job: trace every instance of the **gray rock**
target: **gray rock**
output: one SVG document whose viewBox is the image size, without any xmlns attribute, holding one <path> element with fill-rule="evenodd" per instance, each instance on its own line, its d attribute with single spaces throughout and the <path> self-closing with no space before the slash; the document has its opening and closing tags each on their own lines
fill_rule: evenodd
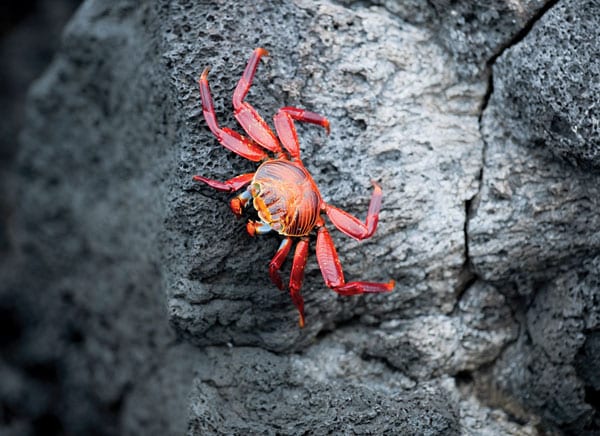
<svg viewBox="0 0 600 436">
<path fill-rule="evenodd" d="M 568 160 L 593 164 L 593 156 L 598 146 L 598 132 L 593 112 L 594 102 L 600 98 L 600 88 L 596 79 L 600 64 L 593 51 L 598 47 L 589 43 L 599 28 L 591 23 L 598 15 L 579 13 L 586 8 L 593 10 L 600 5 L 597 1 L 573 3 L 560 3 L 551 9 L 524 40 L 507 51 L 498 60 L 494 69 L 494 90 L 482 120 L 482 129 L 486 143 L 482 188 L 475 203 L 474 216 L 469 222 L 469 250 L 476 272 L 487 280 L 536 280 L 537 276 L 546 277 L 548 269 L 567 263 L 578 265 L 585 258 L 596 252 L 600 242 L 600 220 L 594 212 L 599 206 L 598 178 L 596 174 L 579 170 L 554 157 L 560 155 Z M 582 76 L 575 76 L 576 69 L 583 71 Z"/>
<path fill-rule="evenodd" d="M 600 217 L 594 212 L 599 206 L 600 191 L 597 175 L 580 171 L 564 162 L 556 159 L 544 148 L 533 148 L 519 142 L 511 135 L 515 128 L 504 116 L 505 105 L 494 93 L 482 121 L 483 130 L 487 143 L 481 190 L 474 203 L 473 214 L 468 224 L 469 254 L 476 273 L 486 280 L 497 281 L 511 280 L 520 283 L 532 282 L 549 276 L 548 271 L 564 264 L 578 265 L 585 258 L 596 251 L 600 243 Z M 522 292 L 531 288 L 525 285 Z"/>
<path fill-rule="evenodd" d="M 359 356 L 329 342 L 329 347 L 319 347 L 308 356 L 278 355 L 258 348 L 206 349 L 207 357 L 198 368 L 191 397 L 191 420 L 188 434 L 305 434 L 307 430 L 312 434 L 321 435 L 337 433 L 378 434 L 459 434 L 457 411 L 449 408 L 447 395 L 438 388 L 433 387 L 414 390 L 400 388 L 394 380 L 381 380 L 379 364 L 364 362 Z"/>
<path fill-rule="evenodd" d="M 594 178 L 511 139 L 501 111 L 502 98 L 493 94 L 483 120 L 484 146 L 479 120 L 488 84 L 472 75 L 501 43 L 541 9 L 538 2 L 523 3 L 523 20 L 499 25 L 483 40 L 458 37 L 442 48 L 438 12 L 410 3 L 423 13 L 410 23 L 392 9 L 311 1 L 247 3 L 221 0 L 208 5 L 185 1 L 87 1 L 67 28 L 62 51 L 31 91 L 27 125 L 13 183 L 17 190 L 11 238 L 16 255 L 1 266 L 0 310 L 19 315 L 5 323 L 19 332 L 19 340 L 7 340 L 0 367 L 0 401 L 27 409 L 1 430 L 35 432 L 35 422 L 53 420 L 58 432 L 116 434 L 188 434 L 307 433 L 499 434 L 534 435 L 541 415 L 549 424 L 568 429 L 590 429 L 596 414 L 583 392 L 596 387 L 597 341 L 593 279 L 581 275 L 598 266 L 593 261 L 569 274 L 565 269 L 588 258 L 597 243 L 593 210 Z M 228 209 L 229 196 L 191 182 L 193 173 L 223 180 L 257 167 L 220 147 L 202 119 L 197 76 L 207 65 L 219 123 L 236 128 L 229 99 L 253 48 L 262 45 L 272 54 L 261 63 L 248 100 L 268 119 L 284 104 L 302 107 L 327 115 L 333 127 L 330 137 L 314 126 L 299 126 L 303 158 L 326 200 L 364 219 L 373 177 L 381 183 L 385 194 L 380 223 L 374 238 L 358 243 L 331 229 L 348 280 L 397 280 L 395 292 L 376 296 L 340 297 L 326 289 L 312 253 L 309 258 L 303 290 L 306 301 L 307 328 L 299 330 L 294 304 L 270 283 L 266 268 L 280 241 L 274 234 L 252 240 Z M 512 159 L 531 166 L 507 187 L 530 195 L 529 199 L 495 196 Z M 536 219 L 513 205 L 538 204 L 548 190 L 558 193 L 538 234 Z M 551 282 L 557 274 L 580 291 L 566 298 Z M 564 306 L 573 314 L 563 333 L 554 322 Z M 564 396 L 550 415 L 542 407 L 558 393 Z M 554 182 L 566 168 L 572 176 L 553 190 Z M 532 390 L 535 401 L 528 405 L 527 382 L 541 380 Z M 565 241 L 569 219 L 579 234 Z M 532 280 L 546 280 L 538 299 Z M 498 385 L 501 402 L 483 388 Z M 552 391 L 552 376 L 568 380 Z M 527 376 L 526 362 L 537 363 L 532 377 Z M 477 21 L 486 17 L 484 10 L 474 5 Z M 547 363 L 540 356 L 562 349 Z M 479 24 L 466 34 L 475 35 L 485 27 Z M 474 58 L 461 55 L 471 45 Z M 519 298 L 534 304 L 518 306 Z"/>
<path fill-rule="evenodd" d="M 197 344 L 231 343 L 262 346 L 275 350 L 303 348 L 325 327 L 359 314 L 372 321 L 403 318 L 430 313 L 450 313 L 467 281 L 465 235 L 465 203 L 476 194 L 483 146 L 478 133 L 478 109 L 485 91 L 484 83 L 471 84 L 460 81 L 450 58 L 432 39 L 430 32 L 394 20 L 384 9 L 354 11 L 328 3 L 302 2 L 266 12 L 258 18 L 276 24 L 260 26 L 255 39 L 270 50 L 272 57 L 260 66 L 249 99 L 269 119 L 280 106 L 295 105 L 328 115 L 333 127 L 329 138 L 313 126 L 300 128 L 303 159 L 327 201 L 364 219 L 370 193 L 370 178 L 378 179 L 384 190 L 384 204 L 377 233 L 360 244 L 334 231 L 334 238 L 347 278 L 367 280 L 397 279 L 397 290 L 390 295 L 341 299 L 325 287 L 313 255 L 309 257 L 304 286 L 307 328 L 298 332 L 294 305 L 268 280 L 267 265 L 279 242 L 277 238 L 248 238 L 242 222 L 236 222 L 226 203 L 230 197 L 191 183 L 193 173 L 223 180 L 256 167 L 221 147 L 198 116 L 200 105 L 195 79 L 198 72 L 210 65 L 217 114 L 223 125 L 233 125 L 230 102 L 232 91 L 255 44 L 237 47 L 224 59 L 219 38 L 206 38 L 199 44 L 193 31 L 173 36 L 172 49 L 166 54 L 185 113 L 190 114 L 178 144 L 181 171 L 170 187 L 167 257 L 167 282 L 171 319 L 176 328 Z M 193 23 L 192 29 L 211 29 L 202 10 L 189 11 L 172 4 L 168 21 Z M 228 15 L 237 17 L 250 14 L 249 6 L 227 6 Z M 213 31 L 222 34 L 232 25 L 224 16 Z M 273 18 L 270 13 L 286 16 L 289 22 Z"/>
<path fill-rule="evenodd" d="M 510 119 L 511 132 L 520 143 L 551 150 L 554 155 L 561 157 L 573 165 L 589 168 L 600 168 L 600 109 L 598 105 L 600 93 L 600 47 L 597 42 L 600 38 L 600 28 L 598 20 L 600 13 L 600 3 L 596 0 L 577 0 L 568 2 L 560 2 L 539 20 L 525 40 L 506 51 L 494 65 L 494 98 L 502 104 L 502 119 Z"/>
<path fill-rule="evenodd" d="M 580 117 L 599 96 L 595 71 L 597 60 L 582 60 L 597 48 L 584 42 L 597 30 L 597 14 L 582 14 L 582 8 L 597 8 L 598 2 L 561 2 L 551 9 L 522 41 L 499 57 L 494 70 L 494 90 L 482 118 L 482 132 L 486 144 L 481 189 L 473 203 L 468 227 L 470 259 L 477 275 L 485 280 L 496 283 L 512 304 L 521 328 L 518 340 L 505 351 L 492 367 L 490 375 L 484 377 L 488 387 L 482 395 L 499 401 L 495 403 L 516 416 L 523 412 L 522 405 L 545 418 L 545 425 L 551 425 L 576 434 L 598 430 L 597 383 L 595 371 L 599 357 L 595 332 L 598 327 L 598 248 L 600 244 L 600 221 L 596 212 L 600 195 L 597 172 L 584 170 L 595 165 L 592 153 L 598 143 L 593 118 Z M 585 78 L 574 80 L 572 67 L 583 64 Z M 590 84 L 580 93 L 570 85 L 574 82 Z M 552 127 L 552 119 L 558 117 L 567 121 L 559 123 Z M 596 20 L 595 27 L 588 20 Z"/>
<path fill-rule="evenodd" d="M 380 5 L 395 15 L 410 23 L 428 28 L 435 36 L 436 42 L 446 49 L 456 62 L 458 73 L 465 79 L 483 78 L 487 72 L 488 64 L 510 44 L 514 42 L 541 13 L 554 2 L 547 0 L 515 0 L 511 1 L 497 0 L 431 0 L 427 1 L 411 0 L 407 1 L 385 0 L 375 0 L 370 3 Z M 342 0 L 342 3 L 352 6 L 355 2 L 351 0 Z"/>
<path fill-rule="evenodd" d="M 473 218 L 469 221 L 469 252 L 477 273 L 487 280 L 535 280 L 537 276 L 547 276 L 547 270 L 565 263 L 580 264 L 582 258 L 596 252 L 600 242 L 600 219 L 593 211 L 598 209 L 598 177 L 593 173 L 580 171 L 552 157 L 568 149 L 571 156 L 588 154 L 597 146 L 598 138 L 594 118 L 576 115 L 587 111 L 600 96 L 596 55 L 591 62 L 584 60 L 596 46 L 583 43 L 590 35 L 590 21 L 597 16 L 577 13 L 583 21 L 577 32 L 570 32 L 576 10 L 560 4 L 550 10 L 526 38 L 499 58 L 494 70 L 494 90 L 482 120 L 482 129 L 486 143 L 482 188 L 475 205 Z M 556 115 L 569 120 L 567 130 L 579 134 L 570 136 L 551 129 L 551 120 Z M 570 67 L 585 62 L 585 78 L 575 80 Z M 585 93 L 567 85 L 574 80 L 579 84 L 588 83 Z M 584 48 L 577 57 L 568 54 L 576 51 L 579 43 Z M 597 2 L 585 3 L 593 10 Z M 576 123 L 586 123 L 587 127 Z"/>
<path fill-rule="evenodd" d="M 30 83 L 40 75 L 52 58 L 59 45 L 62 28 L 82 0 L 60 0 L 49 4 L 22 4 L 17 7 L 8 7 L 3 12 L 0 37 L 0 170 L 5 170 L 4 165 L 9 164 L 17 149 L 19 132 L 23 126 L 25 96 Z"/>
<path fill-rule="evenodd" d="M 117 434 L 134 436 L 143 434 L 154 435 L 184 435 L 188 425 L 190 410 L 195 406 L 190 397 L 195 392 L 192 381 L 194 377 L 194 367 L 197 361 L 205 358 L 204 353 L 196 348 L 186 344 L 174 344 L 158 356 L 151 358 L 153 364 L 148 372 L 142 375 L 144 380 L 132 382 L 122 399 L 122 409 L 119 416 L 120 422 Z"/>
<path fill-rule="evenodd" d="M 161 282 L 160 257 L 156 236 L 162 226 L 164 204 L 161 183 L 169 167 L 164 152 L 170 148 L 174 125 L 165 121 L 174 106 L 159 104 L 165 99 L 166 79 L 165 68 L 152 62 L 156 48 L 149 37 L 152 27 L 149 5 L 133 8 L 135 2 L 110 3 L 86 2 L 65 30 L 62 50 L 39 81 L 30 90 L 26 120 L 11 190 L 18 201 L 13 212 L 10 233 L 14 255 L 10 261 L 3 262 L 0 296 L 2 303 L 16 301 L 20 308 L 15 320 L 19 346 L 3 349 L 2 356 L 22 381 L 22 401 L 3 403 L 10 412 L 3 424 L 24 421 L 24 434 L 122 434 L 119 421 L 131 389 L 154 375 L 154 366 L 163 365 L 175 336 L 169 328 Z M 135 407 L 157 410 L 150 397 Z"/>
<path fill-rule="evenodd" d="M 597 345 L 597 332 L 600 325 L 600 306 L 597 301 L 600 294 L 600 258 L 596 257 L 576 268 L 563 273 L 539 289 L 525 314 L 525 323 L 519 338 L 494 364 L 491 377 L 497 390 L 495 397 L 507 402 L 517 400 L 541 414 L 546 420 L 573 434 L 593 434 L 600 422 L 594 398 L 597 392 L 599 351 Z"/>
<path fill-rule="evenodd" d="M 575 359 L 575 367 L 578 374 L 581 378 L 590 392 L 599 391 L 600 389 L 600 334 L 596 331 L 590 331 L 592 332 L 587 332 L 585 341 L 582 347 L 579 349 Z"/>
<path fill-rule="evenodd" d="M 383 324 L 379 330 L 368 329 L 364 334 L 364 343 L 369 344 L 365 352 L 384 359 L 414 379 L 425 379 L 446 374 L 455 375 L 461 372 L 475 370 L 483 364 L 494 361 L 507 344 L 515 340 L 517 335 L 517 326 L 503 295 L 491 286 L 478 282 L 469 287 L 461 298 L 454 312 L 448 316 L 428 315 Z"/>
</svg>

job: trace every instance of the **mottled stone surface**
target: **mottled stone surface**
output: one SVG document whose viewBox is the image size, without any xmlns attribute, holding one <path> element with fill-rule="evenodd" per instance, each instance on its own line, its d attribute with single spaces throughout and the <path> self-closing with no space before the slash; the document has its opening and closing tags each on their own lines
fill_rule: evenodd
<svg viewBox="0 0 600 436">
<path fill-rule="evenodd" d="M 550 5 L 539 2 L 495 2 L 488 10 L 478 3 L 407 2 L 402 8 L 390 2 L 356 3 L 300 0 L 272 2 L 113 1 L 87 0 L 65 31 L 63 47 L 47 72 L 31 87 L 27 125 L 11 184 L 16 192 L 10 236 L 12 256 L 1 263 L 0 312 L 6 333 L 0 334 L 0 433 L 12 434 L 301 434 L 305 433 L 531 435 L 544 431 L 592 432 L 598 428 L 598 263 L 597 176 L 555 158 L 548 147 L 533 147 L 514 132 L 512 109 L 498 85 L 510 79 L 510 70 L 494 69 L 494 91 L 489 96 L 485 65 L 521 32 L 527 45 L 527 24 Z M 256 166 L 221 147 L 202 120 L 197 76 L 207 65 L 219 123 L 236 129 L 230 98 L 252 49 L 260 45 L 271 51 L 260 65 L 248 99 L 268 121 L 279 107 L 292 104 L 324 114 L 331 120 L 331 135 L 314 126 L 298 126 L 303 158 L 327 201 L 365 219 L 373 177 L 384 187 L 384 201 L 378 229 L 371 239 L 358 243 L 330 227 L 348 280 L 397 280 L 396 290 L 389 295 L 340 297 L 325 287 L 313 253 L 309 256 L 304 286 L 307 328 L 298 329 L 296 311 L 287 293 L 278 291 L 268 278 L 268 263 L 280 242 L 276 234 L 252 239 L 245 233 L 245 220 L 235 220 L 228 207 L 229 196 L 191 182 L 193 173 L 221 180 L 253 170 Z"/>
<path fill-rule="evenodd" d="M 599 2 L 579 2 L 557 4 L 537 23 L 526 38 L 499 57 L 494 68 L 494 89 L 482 120 L 482 130 L 486 144 L 482 189 L 475 203 L 475 214 L 469 222 L 470 254 L 477 273 L 488 280 L 536 280 L 536 276 L 548 277 L 548 269 L 565 264 L 577 266 L 585 259 L 597 252 L 600 245 L 600 219 L 597 213 L 600 195 L 597 172 L 576 168 L 555 156 L 560 155 L 568 160 L 593 163 L 593 155 L 598 148 L 598 114 L 593 113 L 596 101 L 600 98 L 599 75 L 600 62 L 593 52 L 597 49 L 593 31 L 598 32 L 598 14 L 581 14 L 581 10 L 598 10 Z M 583 75 L 576 76 L 576 69 Z"/>
<path fill-rule="evenodd" d="M 437 43 L 444 47 L 457 62 L 456 71 L 465 79 L 477 77 L 481 78 L 487 68 L 487 64 L 505 48 L 518 39 L 540 12 L 554 2 L 546 0 L 432 0 L 425 1 L 415 0 L 402 1 L 390 0 L 374 0 L 370 3 L 382 6 L 391 13 L 410 23 L 428 28 L 434 36 Z M 340 0 L 351 7 L 357 3 L 351 0 Z"/>
<path fill-rule="evenodd" d="M 449 316 L 428 315 L 385 323 L 375 332 L 368 328 L 364 333 L 365 353 L 382 358 L 411 377 L 417 379 L 425 379 L 446 374 L 455 375 L 462 371 L 472 371 L 486 362 L 494 361 L 506 345 L 517 337 L 517 326 L 503 295 L 490 286 L 477 281 L 465 292 L 454 311 Z"/>
<path fill-rule="evenodd" d="M 156 237 L 162 224 L 165 209 L 161 181 L 171 166 L 166 155 L 175 126 L 171 120 L 173 105 L 163 105 L 167 88 L 164 65 L 148 62 L 156 52 L 150 28 L 144 28 L 143 21 L 151 23 L 150 7 L 133 8 L 126 1 L 103 6 L 98 2 L 85 2 L 65 30 L 63 48 L 45 73 L 30 89 L 23 136 L 11 186 L 16 201 L 9 228 L 13 256 L 2 263 L 0 303 L 3 308 L 17 307 L 9 324 L 18 338 L 2 351 L 2 434 L 122 434 L 121 415 L 132 391 L 140 384 L 155 385 L 157 367 L 164 366 L 175 336 L 168 326 L 160 269 L 160 254 Z M 158 397 L 135 406 L 150 409 Z M 163 410 L 170 399 L 162 399 Z"/>
<path fill-rule="evenodd" d="M 227 351 L 207 349 L 206 358 L 198 370 L 191 397 L 192 404 L 190 434 L 275 434 L 302 434 L 309 430 L 313 434 L 345 433 L 460 434 L 456 409 L 449 406 L 449 397 L 437 387 L 414 389 L 402 389 L 402 381 L 400 376 L 381 379 L 381 365 L 365 362 L 357 355 L 327 340 L 329 347 L 319 346 L 307 356 L 282 356 L 257 348 L 240 347 Z"/>
<path fill-rule="evenodd" d="M 521 325 L 518 340 L 507 349 L 484 378 L 493 389 L 485 394 L 518 417 L 520 404 L 540 414 L 548 422 L 574 434 L 593 434 L 600 429 L 596 370 L 600 356 L 597 344 L 599 295 L 598 274 L 598 250 L 600 246 L 599 187 L 600 177 L 594 168 L 598 146 L 598 115 L 594 113 L 595 102 L 599 101 L 597 47 L 598 15 L 590 12 L 599 9 L 599 2 L 559 2 L 540 19 L 524 39 L 499 57 L 494 67 L 493 91 L 481 122 L 485 148 L 481 191 L 473 202 L 468 227 L 470 260 L 478 276 L 496 284 L 511 301 Z"/>
<path fill-rule="evenodd" d="M 538 411 L 545 419 L 571 434 L 595 434 L 600 424 L 597 407 L 598 383 L 598 360 L 597 333 L 600 326 L 600 306 L 599 302 L 600 288 L 600 258 L 594 257 L 578 267 L 561 273 L 537 289 L 532 301 L 523 312 L 525 317 L 519 339 L 507 348 L 502 357 L 496 361 L 492 367 L 483 372 L 489 372 L 484 378 L 490 383 L 484 389 L 494 391 L 486 394 L 500 403 L 506 409 L 510 411 L 515 398 L 528 408 Z"/>
<path fill-rule="evenodd" d="M 513 280 L 519 282 L 534 281 L 548 276 L 548 271 L 564 264 L 577 265 L 588 256 L 597 251 L 600 244 L 600 216 L 595 212 L 599 209 L 600 187 L 596 173 L 578 170 L 565 162 L 554 158 L 548 149 L 521 143 L 512 136 L 512 126 L 503 115 L 505 106 L 494 94 L 482 121 L 483 131 L 487 142 L 481 192 L 474 203 L 473 215 L 468 224 L 469 252 L 475 270 L 482 278 L 493 281 Z"/>
<path fill-rule="evenodd" d="M 598 103 L 600 96 L 600 29 L 598 22 L 600 3 L 596 0 L 576 0 L 567 2 L 560 2 L 537 22 L 525 40 L 506 51 L 494 65 L 494 100 L 502 103 L 502 116 L 519 142 L 539 148 L 547 148 L 555 155 L 576 166 L 600 169 L 600 107 Z"/>
<path fill-rule="evenodd" d="M 485 90 L 484 83 L 469 84 L 458 80 L 451 58 L 433 41 L 430 32 L 394 20 L 384 9 L 352 11 L 333 4 L 304 2 L 295 5 L 287 3 L 276 13 L 288 17 L 289 24 L 267 9 L 259 19 L 279 23 L 280 33 L 259 25 L 254 41 L 222 55 L 220 39 L 207 36 L 200 45 L 194 31 L 174 35 L 173 49 L 166 53 L 185 113 L 191 114 L 185 130 L 181 130 L 179 180 L 172 180 L 169 218 L 168 271 L 178 272 L 166 278 L 172 324 L 198 344 L 225 342 L 260 345 L 275 350 L 303 347 L 325 326 L 362 314 L 372 323 L 382 319 L 393 320 L 431 312 L 451 312 L 467 278 L 464 234 L 465 204 L 477 191 L 482 149 L 477 120 L 478 110 Z M 220 122 L 232 126 L 231 94 L 252 48 L 259 42 L 271 51 L 271 58 L 260 66 L 249 99 L 268 119 L 283 105 L 301 106 L 328 115 L 333 129 L 329 138 L 315 127 L 300 127 L 303 158 L 327 201 L 364 219 L 370 194 L 370 178 L 377 178 L 384 191 L 384 204 L 377 233 L 360 244 L 332 229 L 347 279 L 397 280 L 396 291 L 390 295 L 361 298 L 340 298 L 325 287 L 313 255 L 309 256 L 304 288 L 307 328 L 297 330 L 295 309 L 286 295 L 278 292 L 268 279 L 267 266 L 279 243 L 278 238 L 248 238 L 243 222 L 235 221 L 227 204 L 229 197 L 204 186 L 192 186 L 191 177 L 194 173 L 223 180 L 256 167 L 220 147 L 202 120 L 192 115 L 199 114 L 199 95 L 194 83 L 196 73 L 206 65 L 212 65 L 210 79 Z M 238 21 L 204 15 L 201 9 L 189 11 L 174 3 L 169 7 L 173 22 L 190 23 L 191 28 L 210 33 L 206 20 L 219 22 L 211 31 L 223 35 Z M 249 6 L 221 4 L 210 13 L 224 18 L 223 7 L 236 17 L 249 14 Z"/>
</svg>

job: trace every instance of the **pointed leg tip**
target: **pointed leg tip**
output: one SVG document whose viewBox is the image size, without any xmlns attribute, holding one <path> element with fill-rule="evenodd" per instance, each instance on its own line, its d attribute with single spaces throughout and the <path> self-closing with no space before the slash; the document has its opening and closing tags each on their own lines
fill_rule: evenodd
<svg viewBox="0 0 600 436">
<path fill-rule="evenodd" d="M 391 279 L 386 285 L 387 291 L 390 292 L 394 289 L 395 285 L 395 280 Z"/>
<path fill-rule="evenodd" d="M 202 81 L 206 81 L 207 79 L 208 74 L 210 70 L 210 67 L 206 67 L 203 71 L 201 75 L 199 80 Z"/>
<path fill-rule="evenodd" d="M 255 52 L 260 56 L 269 56 L 269 52 L 265 49 L 261 47 L 259 47 L 255 49 Z"/>
<path fill-rule="evenodd" d="M 371 178 L 371 182 L 375 190 L 381 192 L 382 190 L 380 185 L 376 180 L 372 179 Z"/>
<path fill-rule="evenodd" d="M 301 314 L 299 317 L 299 326 L 300 328 L 304 328 L 305 327 L 305 323 L 304 316 Z"/>
</svg>

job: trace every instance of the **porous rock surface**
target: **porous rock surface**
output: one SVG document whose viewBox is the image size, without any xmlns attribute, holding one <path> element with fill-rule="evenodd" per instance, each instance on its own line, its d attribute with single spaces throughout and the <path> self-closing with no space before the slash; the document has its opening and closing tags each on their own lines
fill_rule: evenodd
<svg viewBox="0 0 600 436">
<path fill-rule="evenodd" d="M 599 190 L 600 174 L 594 169 L 598 148 L 598 114 L 593 109 L 599 98 L 597 45 L 591 42 L 597 34 L 600 3 L 596 1 L 559 2 L 542 17 L 520 43 L 506 50 L 495 62 L 493 76 L 493 90 L 481 121 L 483 138 L 485 143 L 481 190 L 473 203 L 467 229 L 470 261 L 477 276 L 495 285 L 512 301 L 521 326 L 517 341 L 509 346 L 484 377 L 492 388 L 486 395 L 496 399 L 507 410 L 514 409 L 514 401 L 540 413 L 544 419 L 573 434 L 595 434 L 600 428 L 597 375 L 600 284 L 598 280 L 598 257 L 600 245 Z"/>
<path fill-rule="evenodd" d="M 176 4 L 169 9 L 175 23 L 198 23 L 165 54 L 187 118 L 181 140 L 179 182 L 171 187 L 169 214 L 166 223 L 171 242 L 165 245 L 171 270 L 178 273 L 167 280 L 171 321 L 193 341 L 202 344 L 231 341 L 279 350 L 303 348 L 325 326 L 363 314 L 371 323 L 420 315 L 451 312 L 466 281 L 464 219 L 466 202 L 476 194 L 483 144 L 479 136 L 477 116 L 485 88 L 480 84 L 462 83 L 453 72 L 451 59 L 430 38 L 429 33 L 406 23 L 397 23 L 383 10 L 354 12 L 332 4 L 288 4 L 258 16 L 264 23 L 281 23 L 282 28 L 256 37 L 256 42 L 270 48 L 271 58 L 260 66 L 249 100 L 259 109 L 295 105 L 321 111 L 326 107 L 333 127 L 329 137 L 315 127 L 301 126 L 302 157 L 326 200 L 364 219 L 371 189 L 370 178 L 378 180 L 384 191 L 384 205 L 376 235 L 359 244 L 330 227 L 348 279 L 387 280 L 391 277 L 398 281 L 395 293 L 367 298 L 340 298 L 325 288 L 313 254 L 309 257 L 303 291 L 306 301 L 307 328 L 299 331 L 291 321 L 298 317 L 286 294 L 273 289 L 265 267 L 279 245 L 279 237 L 250 238 L 245 236 L 244 221 L 236 221 L 229 210 L 228 197 L 190 181 L 195 172 L 221 181 L 256 167 L 222 149 L 199 118 L 200 104 L 195 80 L 198 68 L 212 66 L 209 78 L 222 124 L 231 126 L 231 93 L 252 49 L 236 48 L 223 57 L 221 41 L 213 37 L 200 46 L 192 35 L 207 29 L 195 14 L 205 14 L 202 10 L 183 10 Z M 226 34 L 236 21 L 214 7 L 214 32 Z M 250 14 L 243 6 L 236 6 L 230 17 Z M 291 18 L 289 24 L 275 18 L 281 13 Z M 295 46 L 296 54 L 289 54 L 289 46 Z"/>
<path fill-rule="evenodd" d="M 600 166 L 600 108 L 597 101 L 600 90 L 600 54 L 598 18 L 600 3 L 596 0 L 577 0 L 570 2 L 560 2 L 539 20 L 524 42 L 513 47 L 501 56 L 494 65 L 496 80 L 494 87 L 493 102 L 503 102 L 502 117 L 511 127 L 511 131 L 520 143 L 551 150 L 553 154 L 564 159 L 574 165 L 598 170 Z"/>
<path fill-rule="evenodd" d="M 3 342 L 1 400 L 11 415 L 1 422 L 6 434 L 37 433 L 42 425 L 53 424 L 57 433 L 144 434 L 329 434 L 537 434 L 540 425 L 546 430 L 591 431 L 597 426 L 598 288 L 594 173 L 555 159 L 550 151 L 513 136 L 510 114 L 522 103 L 489 92 L 486 66 L 548 3 L 510 2 L 520 20 L 503 18 L 486 27 L 503 2 L 485 12 L 481 5 L 458 2 L 442 12 L 442 2 L 406 3 L 406 11 L 394 9 L 391 1 L 376 5 L 308 1 L 256 2 L 121 1 L 110 3 L 87 0 L 66 29 L 62 50 L 44 76 L 31 89 L 27 124 L 12 184 L 18 189 L 11 232 L 15 255 L 3 263 L 1 301 L 21 338 Z M 303 288 L 307 326 L 299 330 L 294 305 L 268 280 L 267 265 L 280 241 L 274 234 L 252 239 L 228 209 L 229 196 L 191 182 L 192 174 L 223 180 L 256 167 L 220 146 L 203 121 L 196 77 L 207 65 L 219 123 L 236 129 L 230 97 L 253 47 L 269 49 L 247 98 L 268 121 L 281 105 L 299 106 L 327 115 L 333 128 L 329 136 L 315 126 L 299 126 L 302 156 L 327 201 L 364 219 L 373 178 L 384 187 L 384 203 L 376 235 L 358 244 L 330 227 L 348 280 L 397 280 L 392 294 L 346 298 L 326 289 L 313 253 L 309 256 Z M 493 70 L 494 90 L 510 78 L 511 70 Z M 468 31 L 454 21 L 457 15 L 471 17 Z M 561 14 L 560 3 L 543 14 Z"/>
<path fill-rule="evenodd" d="M 486 72 L 487 66 L 504 48 L 516 40 L 546 7 L 550 6 L 551 2 L 540 0 L 520 0 L 516 1 L 496 0 L 430 0 L 426 1 L 414 0 L 401 1 L 391 0 L 374 0 L 369 3 L 381 6 L 393 14 L 412 24 L 425 27 L 433 34 L 436 42 L 445 48 L 456 61 L 455 69 L 462 78 L 480 77 Z M 351 7 L 357 3 L 349 0 L 339 1 Z"/>
</svg>

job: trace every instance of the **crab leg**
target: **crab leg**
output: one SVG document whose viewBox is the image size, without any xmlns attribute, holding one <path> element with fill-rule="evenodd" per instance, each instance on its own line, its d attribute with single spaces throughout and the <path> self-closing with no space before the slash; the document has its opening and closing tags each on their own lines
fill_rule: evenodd
<svg viewBox="0 0 600 436">
<path fill-rule="evenodd" d="M 236 191 L 240 189 L 246 185 L 253 179 L 254 173 L 247 173 L 232 178 L 224 182 L 222 182 L 206 178 L 202 176 L 198 175 L 193 176 L 193 181 L 201 182 L 206 184 L 217 190 L 225 192 L 232 192 Z"/>
<path fill-rule="evenodd" d="M 220 128 L 217 122 L 213 103 L 207 78 L 209 68 L 205 68 L 199 80 L 199 84 L 201 96 L 204 117 L 211 131 L 222 145 L 226 148 L 247 159 L 253 161 L 259 161 L 268 157 L 267 153 L 260 147 L 238 133 L 228 128 Z"/>
<path fill-rule="evenodd" d="M 193 176 L 194 181 L 205 183 L 215 189 L 226 192 L 233 192 L 238 190 L 249 183 L 250 183 L 255 173 L 248 173 L 237 176 L 224 182 L 222 182 L 210 179 L 197 175 Z M 234 198 L 230 202 L 230 208 L 237 217 L 241 217 L 243 208 L 251 197 L 250 193 L 246 190 L 241 194 Z"/>
<path fill-rule="evenodd" d="M 382 199 L 382 191 L 380 186 L 374 181 L 372 181 L 374 188 L 369 206 L 365 223 L 348 213 L 331 205 L 324 204 L 325 211 L 331 221 L 340 231 L 353 238 L 358 240 L 362 240 L 371 237 L 375 231 L 378 223 L 378 215 L 381 207 Z"/>
<path fill-rule="evenodd" d="M 243 101 L 249 90 L 261 57 L 269 54 L 264 48 L 257 48 L 253 52 L 248 62 L 243 74 L 238 83 L 234 92 L 233 96 L 234 116 L 247 134 L 257 143 L 263 147 L 275 153 L 283 152 L 276 137 L 262 117 L 258 113 L 249 103 Z"/>
<path fill-rule="evenodd" d="M 284 290 L 284 286 L 280 276 L 279 271 L 283 263 L 288 255 L 292 245 L 292 239 L 289 237 L 285 237 L 287 238 L 283 239 L 276 253 L 269 264 L 269 274 L 272 281 L 280 290 Z"/>
<path fill-rule="evenodd" d="M 308 254 L 308 249 L 309 241 L 308 237 L 302 237 L 298 243 L 297 243 L 294 255 L 289 284 L 290 295 L 299 313 L 299 326 L 303 328 L 305 323 L 304 312 L 304 300 L 300 293 L 300 291 L 304 275 L 304 271 Z"/>
<path fill-rule="evenodd" d="M 327 286 L 340 295 L 354 295 L 366 293 L 390 292 L 396 283 L 391 279 L 388 283 L 370 282 L 354 282 L 346 283 L 344 277 L 340 261 L 331 237 L 325 226 L 321 226 L 318 230 L 317 237 L 316 250 L 317 260 Z"/>
<path fill-rule="evenodd" d="M 300 149 L 296 129 L 293 121 L 296 120 L 319 125 L 325 128 L 328 135 L 330 131 L 329 122 L 325 117 L 315 113 L 292 107 L 282 107 L 274 117 L 275 128 L 280 139 L 285 149 L 289 152 L 290 156 L 296 159 L 300 159 Z"/>
</svg>

